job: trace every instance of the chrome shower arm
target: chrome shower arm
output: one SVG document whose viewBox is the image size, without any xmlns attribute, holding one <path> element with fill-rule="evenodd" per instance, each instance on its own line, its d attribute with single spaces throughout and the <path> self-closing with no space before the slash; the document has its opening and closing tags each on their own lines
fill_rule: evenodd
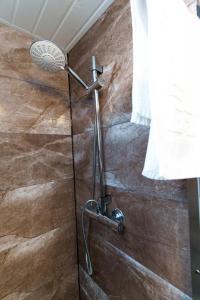
<svg viewBox="0 0 200 300">
<path fill-rule="evenodd" d="M 96 81 L 91 84 L 92 85 L 87 85 L 83 80 L 69 65 L 65 65 L 65 68 L 61 68 L 64 69 L 75 79 L 86 89 L 87 93 L 89 93 L 96 89 L 97 89 L 97 90 L 101 88 L 105 85 L 105 81 L 100 77 L 97 77 Z M 99 73 L 103 73 L 101 72 L 99 71 Z"/>
<path fill-rule="evenodd" d="M 89 87 L 81 78 L 69 65 L 66 65 L 65 68 L 72 77 L 75 78 L 87 91 L 89 88 Z"/>
</svg>

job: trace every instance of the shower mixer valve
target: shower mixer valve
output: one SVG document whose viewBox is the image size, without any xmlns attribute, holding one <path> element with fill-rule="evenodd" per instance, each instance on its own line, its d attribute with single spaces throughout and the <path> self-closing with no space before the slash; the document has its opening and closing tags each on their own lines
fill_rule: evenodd
<svg viewBox="0 0 200 300">
<path fill-rule="evenodd" d="M 105 197 L 101 197 L 100 201 L 92 200 L 87 200 L 83 208 L 83 210 L 87 213 L 88 217 L 90 217 L 93 219 L 97 220 L 102 223 L 106 225 L 111 227 L 111 229 L 121 234 L 123 233 L 125 228 L 124 225 L 124 216 L 123 212 L 119 209 L 117 208 L 113 209 L 111 214 L 109 214 L 108 209 L 108 205 L 111 204 L 112 200 L 111 195 L 107 194 Z"/>
<path fill-rule="evenodd" d="M 113 210 L 111 215 L 103 215 L 101 212 L 100 206 L 98 202 L 95 200 L 88 200 L 84 205 L 82 213 L 86 213 L 88 217 L 93 219 L 111 228 L 111 230 L 112 230 L 120 234 L 122 234 L 123 233 L 125 228 L 124 225 L 124 215 L 120 209 L 116 208 Z M 96 203 L 96 208 L 87 205 L 92 202 L 91 201 Z M 83 226 L 82 230 L 84 230 L 84 223 Z"/>
</svg>

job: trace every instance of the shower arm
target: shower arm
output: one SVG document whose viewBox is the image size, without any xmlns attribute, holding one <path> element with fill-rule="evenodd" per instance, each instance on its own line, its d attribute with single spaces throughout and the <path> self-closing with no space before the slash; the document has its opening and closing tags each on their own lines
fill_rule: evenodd
<svg viewBox="0 0 200 300">
<path fill-rule="evenodd" d="M 105 81 L 100 77 L 96 77 L 98 78 L 90 85 L 87 85 L 83 80 L 70 66 L 66 64 L 64 68 L 61 69 L 65 70 L 75 79 L 85 88 L 88 93 L 92 92 L 93 90 L 97 89 L 97 90 L 101 88 L 105 85 Z M 103 67 L 98 67 L 98 73 L 101 74 L 103 73 Z"/>
</svg>

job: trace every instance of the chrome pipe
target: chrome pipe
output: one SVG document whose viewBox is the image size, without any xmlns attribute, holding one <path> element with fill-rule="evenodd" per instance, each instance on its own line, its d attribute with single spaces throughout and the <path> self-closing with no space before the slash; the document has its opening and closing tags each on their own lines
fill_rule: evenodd
<svg viewBox="0 0 200 300">
<path fill-rule="evenodd" d="M 60 68 L 64 70 L 64 69 L 75 79 L 84 87 L 87 92 L 86 94 L 88 94 L 92 92 L 92 91 L 96 89 L 97 90 L 102 88 L 105 84 L 105 82 L 103 78 L 96 76 L 96 81 L 95 79 L 91 85 L 87 85 L 81 77 L 68 65 L 65 65 L 65 68 Z"/>
<path fill-rule="evenodd" d="M 103 72 L 103 68 L 96 65 L 96 60 L 95 56 L 92 56 L 92 67 L 93 83 L 90 87 L 93 89 L 95 104 L 94 136 L 93 145 L 93 169 L 92 192 L 92 198 L 95 199 L 96 181 L 97 165 L 98 167 L 100 183 L 100 202 L 95 200 L 89 200 L 84 204 L 82 212 L 82 230 L 85 249 L 85 255 L 87 270 L 89 275 L 93 274 L 92 264 L 87 240 L 87 236 L 85 231 L 84 214 L 86 213 L 90 220 L 91 218 L 102 223 L 102 224 L 107 225 L 114 231 L 119 233 L 123 233 L 124 229 L 124 215 L 122 211 L 117 208 L 113 209 L 111 215 L 109 214 L 108 205 L 112 202 L 111 195 L 106 194 L 106 190 L 104 174 L 104 159 L 103 154 L 102 133 L 101 120 L 100 116 L 99 93 L 98 88 L 102 84 L 95 84 L 100 81 L 98 75 Z M 94 211 L 93 203 L 96 206 Z M 98 164 L 96 163 L 98 158 Z"/>
<path fill-rule="evenodd" d="M 87 91 L 89 88 L 89 87 L 81 78 L 72 68 L 67 65 L 66 64 L 65 68 L 69 73 L 72 77 L 74 77 Z"/>
<path fill-rule="evenodd" d="M 95 104 L 96 120 L 95 120 L 97 135 L 97 144 L 98 156 L 99 168 L 100 186 L 100 190 L 101 198 L 105 197 L 106 195 L 105 187 L 104 172 L 104 165 L 103 154 L 102 139 L 101 122 L 100 115 L 99 96 L 99 91 L 96 89 L 94 89 Z M 92 56 L 92 66 L 93 82 L 96 82 L 98 79 L 98 74 L 97 70 L 96 57 L 94 56 Z M 105 213 L 105 209 L 103 206 L 101 209 L 103 214 Z"/>
</svg>

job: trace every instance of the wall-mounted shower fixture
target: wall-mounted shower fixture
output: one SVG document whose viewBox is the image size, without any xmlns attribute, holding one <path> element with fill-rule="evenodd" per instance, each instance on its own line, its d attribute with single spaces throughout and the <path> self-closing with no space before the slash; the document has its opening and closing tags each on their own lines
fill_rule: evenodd
<svg viewBox="0 0 200 300">
<path fill-rule="evenodd" d="M 84 222 L 84 212 L 89 217 L 98 221 L 105 225 L 109 226 L 113 230 L 119 233 L 123 233 L 124 229 L 124 216 L 121 210 L 117 208 L 113 210 L 110 215 L 108 207 L 112 200 L 111 195 L 106 193 L 106 187 L 104 175 L 104 165 L 103 148 L 102 139 L 100 111 L 99 98 L 99 90 L 95 89 L 94 88 L 95 108 L 94 135 L 93 142 L 93 177 L 92 198 L 95 199 L 96 191 L 96 179 L 98 175 L 99 179 L 100 191 L 100 195 L 98 196 L 98 200 L 88 200 L 83 207 L 82 214 L 82 228 L 86 253 L 86 264 L 89 276 L 93 274 L 93 270 L 90 256 L 87 243 L 87 238 L 85 233 Z M 98 79 L 99 74 L 103 73 L 103 67 L 97 66 L 95 56 L 92 56 L 92 68 L 93 82 L 95 83 Z M 98 174 L 97 173 L 97 166 L 98 168 Z"/>
<path fill-rule="evenodd" d="M 95 89 L 99 89 L 103 86 L 105 82 L 104 81 L 101 77 L 97 77 L 95 81 L 90 85 L 86 84 L 80 77 L 66 62 L 66 57 L 63 51 L 56 45 L 53 42 L 46 40 L 42 41 L 39 41 L 33 42 L 30 48 L 30 53 L 33 61 L 37 64 L 43 69 L 47 71 L 53 72 L 57 72 L 63 70 L 65 70 L 79 82 L 85 89 L 88 93 L 92 92 Z M 99 72 L 102 73 L 102 69 L 99 69 Z"/>
<path fill-rule="evenodd" d="M 112 200 L 110 195 L 106 193 L 106 188 L 104 176 L 104 164 L 102 140 L 101 123 L 99 101 L 99 89 L 101 89 L 104 84 L 104 80 L 100 76 L 103 72 L 103 66 L 97 66 L 95 56 L 92 56 L 92 71 L 93 83 L 89 85 L 84 82 L 80 77 L 66 62 L 66 57 L 63 51 L 50 41 L 37 41 L 32 44 L 30 48 L 30 53 L 34 62 L 46 71 L 55 72 L 62 70 L 66 71 L 81 84 L 87 93 L 94 92 L 95 104 L 94 138 L 93 141 L 93 173 L 92 196 L 92 200 L 88 200 L 84 205 L 82 211 L 82 228 L 85 248 L 86 256 L 86 263 L 88 272 L 91 276 L 93 272 L 92 265 L 87 242 L 87 237 L 85 232 L 84 219 L 84 215 L 86 212 L 87 216 L 109 226 L 113 230 L 119 233 L 122 233 L 124 229 L 124 216 L 121 210 L 117 208 L 110 213 L 108 207 Z M 96 191 L 97 177 L 99 178 L 100 194 L 95 201 Z"/>
</svg>

